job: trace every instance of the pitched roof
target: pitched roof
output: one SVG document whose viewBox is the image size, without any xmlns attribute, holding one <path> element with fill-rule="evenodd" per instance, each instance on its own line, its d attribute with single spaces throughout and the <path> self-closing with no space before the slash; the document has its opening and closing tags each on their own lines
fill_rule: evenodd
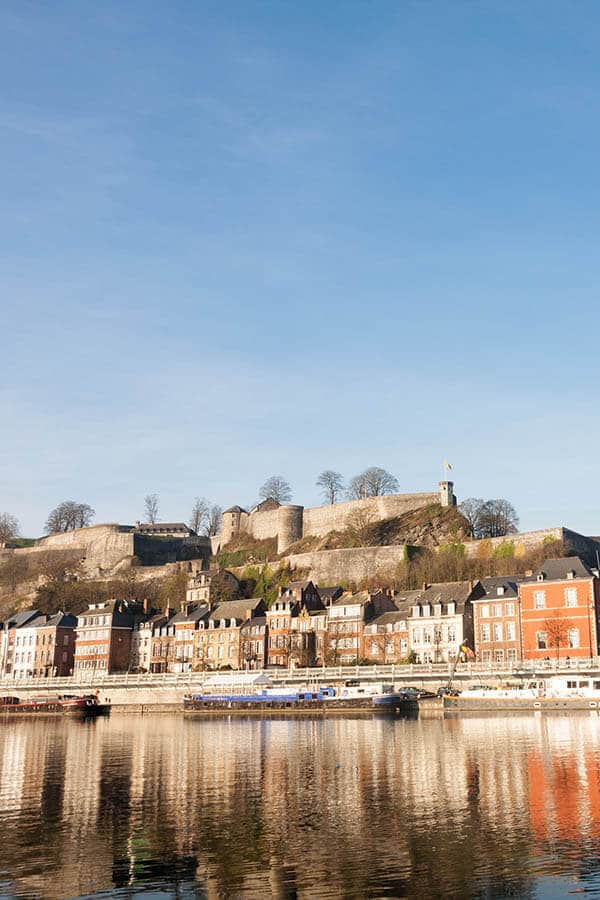
<svg viewBox="0 0 600 900">
<path fill-rule="evenodd" d="M 373 598 L 373 593 L 366 590 L 350 593 L 345 593 L 340 597 L 333 601 L 332 606 L 358 605 L 363 605 L 369 602 Z"/>
<path fill-rule="evenodd" d="M 340 586 L 325 587 L 317 586 L 317 589 L 322 599 L 334 599 L 343 593 L 343 588 Z"/>
<path fill-rule="evenodd" d="M 234 505 L 224 511 L 224 513 L 230 513 L 235 512 L 240 513 L 244 513 L 247 511 L 238 505 Z"/>
<path fill-rule="evenodd" d="M 209 611 L 209 604 L 203 603 L 188 611 L 183 609 L 176 613 L 168 622 L 168 626 L 183 623 L 190 623 L 198 621 L 206 617 Z"/>
<path fill-rule="evenodd" d="M 35 627 L 77 627 L 77 619 L 74 615 L 61 611 L 59 611 L 53 615 L 44 617 L 31 623 Z"/>
<path fill-rule="evenodd" d="M 250 599 L 234 600 L 225 601 L 215 608 L 209 615 L 209 619 L 216 621 L 223 619 L 239 619 L 244 621 L 253 617 L 254 611 L 264 602 L 262 598 L 248 598 Z"/>
<path fill-rule="evenodd" d="M 301 581 L 294 581 L 287 584 L 285 589 L 289 590 L 290 589 L 298 589 L 303 590 L 313 583 L 311 580 L 305 580 Z"/>
<path fill-rule="evenodd" d="M 420 604 L 442 604 L 455 603 L 458 614 L 463 611 L 466 602 L 471 599 L 473 594 L 477 596 L 483 592 L 479 581 L 463 581 L 460 582 L 435 583 L 427 586 L 427 588 L 421 591 L 415 601 Z"/>
<path fill-rule="evenodd" d="M 135 531 L 149 533 L 156 532 L 160 533 L 161 532 L 185 531 L 187 533 L 191 533 L 192 531 L 187 524 L 180 522 L 160 522 L 156 523 L 141 523 L 135 527 Z"/>
<path fill-rule="evenodd" d="M 523 576 L 494 576 L 480 579 L 480 583 L 485 591 L 485 594 L 477 598 L 477 602 L 482 601 L 488 601 L 498 597 L 511 598 L 518 598 L 518 585 L 519 581 L 523 580 Z M 498 588 L 504 588 L 503 594 L 498 594 Z"/>
<path fill-rule="evenodd" d="M 539 581 L 538 576 L 543 575 L 544 580 L 552 581 L 567 580 L 570 572 L 573 572 L 575 578 L 590 578 L 593 574 L 590 568 L 577 556 L 546 560 L 534 575 L 523 579 L 524 582 Z"/>
<path fill-rule="evenodd" d="M 5 623 L 8 628 L 16 627 L 14 628 L 22 627 L 27 623 L 40 616 L 41 614 L 39 610 L 27 610 L 15 613 L 8 618 Z"/>
<path fill-rule="evenodd" d="M 370 625 L 383 625 L 394 624 L 399 621 L 405 621 L 407 617 L 406 612 L 400 611 L 392 611 L 383 613 L 371 620 Z"/>
</svg>

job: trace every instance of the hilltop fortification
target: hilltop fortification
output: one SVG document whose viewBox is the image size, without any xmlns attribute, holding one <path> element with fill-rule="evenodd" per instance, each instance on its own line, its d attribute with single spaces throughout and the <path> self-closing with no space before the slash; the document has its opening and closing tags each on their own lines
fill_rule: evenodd
<svg viewBox="0 0 600 900">
<path fill-rule="evenodd" d="M 308 508 L 299 505 L 281 504 L 272 499 L 267 499 L 248 511 L 238 506 L 233 506 L 224 512 L 221 532 L 212 542 L 213 552 L 217 552 L 242 532 L 256 540 L 276 538 L 278 553 L 282 553 L 292 544 L 304 537 L 311 536 L 322 537 L 333 531 L 342 531 L 349 527 L 356 515 L 363 515 L 373 522 L 396 518 L 410 511 L 436 504 L 447 507 L 456 505 L 453 481 L 443 481 L 438 484 L 438 491 L 419 493 L 386 495 Z"/>
<path fill-rule="evenodd" d="M 113 574 L 121 567 L 129 565 L 133 559 L 143 566 L 155 566 L 182 560 L 208 559 L 210 555 L 210 539 L 196 535 L 182 523 L 163 523 L 156 526 L 138 524 L 136 525 L 100 524 L 49 535 L 38 540 L 34 546 L 15 550 L 0 550 L 0 563 L 13 556 L 25 558 L 50 552 L 69 552 L 71 558 L 81 561 L 85 574 L 90 577 L 101 577 Z"/>
</svg>

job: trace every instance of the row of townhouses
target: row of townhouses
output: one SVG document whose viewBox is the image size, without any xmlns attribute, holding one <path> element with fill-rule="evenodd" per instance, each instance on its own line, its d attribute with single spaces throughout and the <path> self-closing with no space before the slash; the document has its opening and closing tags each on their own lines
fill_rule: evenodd
<svg viewBox="0 0 600 900">
<path fill-rule="evenodd" d="M 215 572 L 201 571 L 192 576 L 181 609 L 152 610 L 148 604 L 116 599 L 92 605 L 78 617 L 62 612 L 49 616 L 34 610 L 19 612 L 0 625 L 0 677 L 30 677 L 61 676 L 92 670 L 107 673 L 130 671 L 156 673 L 275 667 L 414 662 L 419 663 L 450 662 L 462 656 L 496 664 L 531 659 L 598 656 L 600 575 L 577 557 L 548 560 L 538 572 L 512 577 L 490 577 L 475 581 L 431 584 L 414 591 L 345 591 L 340 587 L 317 587 L 311 580 L 288 583 L 268 609 L 261 597 L 213 602 L 211 584 Z M 224 574 L 233 589 L 239 587 L 233 574 Z"/>
</svg>

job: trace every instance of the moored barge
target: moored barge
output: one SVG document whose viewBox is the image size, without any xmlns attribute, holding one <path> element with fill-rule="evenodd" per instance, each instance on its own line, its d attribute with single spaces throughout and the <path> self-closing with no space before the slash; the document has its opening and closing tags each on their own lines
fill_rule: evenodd
<svg viewBox="0 0 600 900">
<path fill-rule="evenodd" d="M 390 715 L 415 713 L 418 708 L 415 702 L 388 686 L 379 690 L 366 687 L 346 687 L 324 687 L 312 690 L 302 690 L 287 688 L 267 688 L 255 693 L 237 694 L 220 693 L 192 694 L 184 697 L 184 712 L 189 714 L 220 715 L 237 714 L 280 715 L 311 714 L 322 715 L 343 713 L 360 714 L 383 714 Z"/>
<path fill-rule="evenodd" d="M 100 703 L 96 695 L 75 696 L 71 695 L 59 695 L 54 697 L 49 696 L 31 697 L 27 699 L 23 699 L 13 696 L 0 697 L 0 718 L 16 716 L 66 716 L 78 718 L 89 718 L 108 714 L 111 705 Z"/>
<path fill-rule="evenodd" d="M 443 700 L 444 709 L 465 712 L 511 712 L 518 711 L 537 712 L 600 711 L 600 680 L 580 673 L 576 673 L 571 676 L 533 679 L 518 685 L 497 688 L 487 685 L 475 685 L 465 690 L 458 696 L 444 695 Z"/>
</svg>

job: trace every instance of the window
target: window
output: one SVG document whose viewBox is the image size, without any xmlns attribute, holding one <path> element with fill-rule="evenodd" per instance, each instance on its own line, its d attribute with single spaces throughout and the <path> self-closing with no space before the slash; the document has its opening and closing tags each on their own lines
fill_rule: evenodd
<svg viewBox="0 0 600 900">
<path fill-rule="evenodd" d="M 485 662 L 489 662 L 491 657 L 491 654 L 489 650 L 487 650 L 482 652 L 482 661 Z"/>
<path fill-rule="evenodd" d="M 511 616 L 515 614 L 515 607 L 513 602 L 510 602 L 505 604 L 505 615 L 507 616 Z"/>
<path fill-rule="evenodd" d="M 577 607 L 577 588 L 570 588 L 565 589 L 564 593 L 565 599 L 565 606 L 570 607 Z"/>
<path fill-rule="evenodd" d="M 546 596 L 545 591 L 534 591 L 534 609 L 544 609 L 546 605 Z"/>
<path fill-rule="evenodd" d="M 482 624 L 481 629 L 481 636 L 482 642 L 490 642 L 490 625 L 486 623 L 487 624 Z"/>
<path fill-rule="evenodd" d="M 452 643 L 456 642 L 456 630 L 455 626 L 448 626 L 447 633 L 447 639 L 449 643 Z"/>
<path fill-rule="evenodd" d="M 507 660 L 512 662 L 516 661 L 517 656 L 516 653 L 516 649 L 512 648 L 507 650 Z"/>
<path fill-rule="evenodd" d="M 509 641 L 515 641 L 515 636 L 516 630 L 514 622 L 507 622 L 505 626 L 506 632 L 506 639 Z"/>
<path fill-rule="evenodd" d="M 502 641 L 502 627 L 501 623 L 494 623 L 493 628 L 494 641 Z"/>
<path fill-rule="evenodd" d="M 502 605 L 500 604 L 494 604 L 492 608 L 492 612 L 494 617 L 501 617 L 502 615 Z"/>
<path fill-rule="evenodd" d="M 579 647 L 579 629 L 575 628 L 571 628 L 568 632 L 568 648 L 574 649 Z"/>
<path fill-rule="evenodd" d="M 543 650 L 547 649 L 547 634 L 544 630 L 540 632 L 537 632 L 536 639 L 537 637 L 537 649 L 543 649 Z"/>
<path fill-rule="evenodd" d="M 480 610 L 480 617 L 483 618 L 489 618 L 490 610 L 489 612 L 489 607 L 486 603 L 486 605 L 481 605 Z"/>
<path fill-rule="evenodd" d="M 423 638 L 423 642 L 426 643 L 431 643 L 432 641 L 432 635 L 430 629 L 424 629 Z"/>
<path fill-rule="evenodd" d="M 450 615 L 454 615 L 456 612 L 456 606 L 455 602 L 449 602 L 447 608 L 447 614 Z"/>
<path fill-rule="evenodd" d="M 442 609 L 441 604 L 435 604 L 434 607 L 434 615 L 437 617 L 441 616 L 442 612 Z"/>
<path fill-rule="evenodd" d="M 494 653 L 494 661 L 497 663 L 502 663 L 504 660 L 504 654 L 503 650 L 495 650 Z"/>
<path fill-rule="evenodd" d="M 500 596 L 504 595 L 505 591 L 505 590 L 504 586 L 498 586 L 497 589 L 497 595 Z"/>
</svg>

